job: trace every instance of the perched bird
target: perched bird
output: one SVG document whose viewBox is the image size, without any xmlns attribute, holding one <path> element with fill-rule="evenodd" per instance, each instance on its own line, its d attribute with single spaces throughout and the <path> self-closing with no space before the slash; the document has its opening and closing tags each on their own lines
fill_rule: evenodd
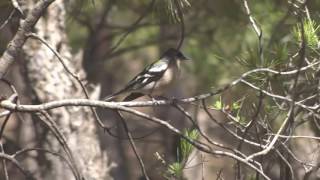
<svg viewBox="0 0 320 180">
<path fill-rule="evenodd" d="M 158 96 L 164 94 L 168 88 L 170 88 L 178 78 L 180 71 L 180 62 L 186 60 L 190 60 L 184 56 L 180 51 L 173 48 L 169 48 L 161 57 L 160 60 L 154 62 L 148 66 L 131 80 L 127 84 L 124 88 L 108 96 L 103 100 L 110 101 L 120 94 L 129 93 L 123 101 L 131 101 L 135 99 L 145 95 L 154 96 Z"/>
</svg>

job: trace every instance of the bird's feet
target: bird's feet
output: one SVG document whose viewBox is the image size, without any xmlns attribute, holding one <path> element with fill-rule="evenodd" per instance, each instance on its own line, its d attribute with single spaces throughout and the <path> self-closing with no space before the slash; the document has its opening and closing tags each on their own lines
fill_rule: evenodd
<svg viewBox="0 0 320 180">
<path fill-rule="evenodd" d="M 159 105 L 158 100 L 156 99 L 157 98 L 150 95 L 147 96 L 152 100 L 152 101 L 154 105 Z"/>
<path fill-rule="evenodd" d="M 159 106 L 159 100 L 163 100 L 170 101 L 170 104 L 177 104 L 179 100 L 179 99 L 173 96 L 169 98 L 164 96 L 159 96 L 155 97 L 149 96 L 152 100 L 153 101 L 158 103 Z"/>
</svg>

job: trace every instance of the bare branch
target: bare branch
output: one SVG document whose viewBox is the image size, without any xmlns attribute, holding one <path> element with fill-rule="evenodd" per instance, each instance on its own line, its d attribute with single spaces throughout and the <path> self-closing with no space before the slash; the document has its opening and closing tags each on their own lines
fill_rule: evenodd
<svg viewBox="0 0 320 180">
<path fill-rule="evenodd" d="M 130 144 L 135 155 L 138 160 L 139 164 L 141 168 L 142 174 L 143 174 L 145 179 L 147 180 L 151 180 L 150 179 L 147 174 L 144 163 L 143 162 L 143 161 L 138 152 L 134 141 L 127 124 L 125 120 L 121 114 L 121 113 L 117 111 L 117 113 L 120 117 L 121 122 L 123 125 L 125 131 L 129 140 Z"/>
<path fill-rule="evenodd" d="M 306 46 L 304 30 L 303 23 L 304 22 L 300 21 L 301 27 L 301 33 L 302 39 L 300 51 L 299 50 L 300 59 L 297 72 L 295 75 L 294 81 L 293 84 L 291 91 L 292 100 L 290 103 L 290 108 L 287 114 L 287 116 L 286 118 L 280 127 L 278 131 L 266 148 L 259 152 L 253 154 L 247 157 L 246 160 L 252 159 L 255 157 L 267 154 L 272 148 L 278 139 L 280 135 L 283 131 L 285 127 L 288 123 L 293 121 L 294 117 L 293 118 L 294 113 L 295 101 L 297 97 L 297 89 L 296 89 L 298 82 L 299 75 L 301 71 L 300 70 L 304 61 L 305 57 L 305 51 Z"/>
<path fill-rule="evenodd" d="M 10 14 L 6 20 L 1 24 L 0 29 L 0 30 L 4 28 L 9 22 L 13 16 L 15 12 L 15 10 L 12 10 Z"/>
<path fill-rule="evenodd" d="M 258 156 L 265 155 L 270 152 L 270 151 L 273 147 L 277 141 L 280 135 L 280 133 L 282 133 L 284 129 L 288 122 L 289 122 L 290 118 L 292 118 L 293 107 L 292 105 L 288 113 L 287 114 L 286 119 L 284 121 L 281 125 L 278 131 L 272 140 L 264 150 L 263 148 L 263 150 L 253 154 L 247 157 L 246 160 L 248 160 L 253 159 L 253 158 Z"/>
<path fill-rule="evenodd" d="M 178 0 L 174 0 L 174 2 L 177 8 L 180 24 L 180 28 L 181 26 L 180 31 L 181 31 L 180 34 L 180 39 L 177 45 L 177 49 L 180 49 L 183 44 L 185 36 L 185 29 L 184 18 L 181 5 Z"/>
<path fill-rule="evenodd" d="M 232 153 L 223 151 L 216 151 L 212 150 L 212 148 L 205 144 L 199 141 L 193 140 L 187 137 L 181 132 L 177 129 L 167 122 L 155 117 L 151 116 L 130 108 L 119 105 L 119 103 L 111 102 L 106 102 L 90 100 L 84 99 L 86 100 L 81 100 L 82 102 L 91 103 L 91 105 L 95 104 L 96 105 L 103 105 L 99 107 L 105 106 L 105 108 L 116 109 L 114 110 L 124 111 L 146 119 L 163 126 L 167 128 L 172 132 L 178 135 L 183 138 L 191 144 L 201 151 L 214 155 L 219 155 L 228 157 L 239 161 L 247 165 L 252 168 L 260 174 L 266 179 L 271 179 L 265 175 L 261 170 L 250 163 L 243 158 L 236 155 Z M 28 110 L 29 111 L 39 111 L 39 109 L 35 108 L 33 108 L 39 105 L 20 105 L 8 104 L 10 102 L 6 101 L 2 101 L 0 104 L 3 107 L 9 107 L 3 105 L 14 105 L 10 107 L 13 107 L 15 110 L 20 111 L 20 110 L 24 111 Z M 47 106 L 46 106 L 39 107 L 46 109 Z M 133 102 L 122 102 L 125 103 L 135 103 Z M 81 101 L 78 101 L 78 105 L 80 105 L 79 102 Z M 26 106 L 29 107 L 29 108 L 25 108 Z M 32 108 L 30 109 L 32 106 L 34 107 Z M 23 107 L 24 106 L 24 108 L 20 108 Z"/>
<path fill-rule="evenodd" d="M 15 9 L 19 11 L 19 13 L 22 13 L 20 14 L 24 16 L 23 10 L 21 8 L 17 0 L 11 0 L 12 4 L 13 5 Z"/>
<path fill-rule="evenodd" d="M 59 61 L 62 65 L 65 70 L 72 78 L 76 80 L 76 81 L 80 86 L 82 90 L 83 91 L 86 98 L 90 100 L 89 95 L 83 83 L 82 83 L 80 78 L 66 65 L 65 61 L 59 53 L 44 39 L 38 36 L 37 34 L 33 33 L 29 33 L 28 36 L 31 37 L 32 37 L 38 40 L 49 48 L 58 59 Z M 106 128 L 105 126 L 100 119 L 96 111 L 92 108 L 90 108 L 90 109 L 94 115 L 94 117 L 95 119 L 102 128 Z"/>
<path fill-rule="evenodd" d="M 3 168 L 5 179 L 5 180 L 9 180 L 8 169 L 7 171 L 6 160 L 4 159 L 3 158 L 2 163 Z M 0 153 L 5 153 L 3 147 L 2 141 L 0 141 Z"/>
<path fill-rule="evenodd" d="M 263 37 L 262 29 L 257 25 L 256 21 L 253 17 L 250 10 L 247 0 L 243 0 L 243 3 L 247 14 L 249 18 L 251 24 L 255 32 L 258 37 L 259 45 L 259 53 L 261 66 L 263 66 L 264 62 L 263 51 L 262 37 Z"/>
<path fill-rule="evenodd" d="M 40 111 L 40 115 L 43 115 L 38 117 L 40 118 L 47 128 L 51 131 L 58 141 L 67 155 L 69 159 L 70 162 L 67 164 L 70 165 L 71 170 L 77 180 L 81 180 L 82 178 L 82 176 L 79 170 L 78 169 L 76 161 L 73 156 L 71 149 L 70 149 L 66 139 L 64 135 L 62 133 L 57 124 L 51 118 L 49 114 L 45 111 Z"/>
<path fill-rule="evenodd" d="M 28 179 L 32 180 L 35 178 L 33 177 L 32 177 L 31 173 L 27 171 L 24 167 L 22 167 L 20 163 L 13 157 L 4 153 L 0 153 L 0 159 L 4 159 L 9 162 L 10 162 L 20 170 L 27 178 Z"/>
<path fill-rule="evenodd" d="M 54 0 L 39 0 L 37 4 L 35 6 L 30 12 L 22 23 L 13 39 L 9 44 L 6 50 L 0 59 L 0 79 L 3 78 L 11 64 L 15 61 L 18 56 L 19 52 L 26 41 L 27 39 L 27 34 L 31 32 L 32 29 L 35 25 L 46 9 Z"/>
<path fill-rule="evenodd" d="M 125 40 L 128 35 L 136 29 L 136 25 L 137 27 L 141 21 L 146 17 L 151 10 L 154 5 L 156 0 L 152 0 L 149 5 L 146 9 L 146 11 L 142 13 L 140 17 L 136 20 L 120 38 L 115 44 L 106 54 L 108 54 L 105 56 L 108 56 L 110 54 L 119 47 L 121 43 Z"/>
</svg>

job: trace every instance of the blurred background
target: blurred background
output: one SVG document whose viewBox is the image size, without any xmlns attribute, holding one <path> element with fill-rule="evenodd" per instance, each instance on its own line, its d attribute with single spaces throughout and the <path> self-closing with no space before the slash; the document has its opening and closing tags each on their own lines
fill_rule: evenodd
<svg viewBox="0 0 320 180">
<path fill-rule="evenodd" d="M 181 81 L 165 96 L 179 98 L 190 97 L 219 89 L 241 76 L 246 71 L 260 67 L 267 67 L 278 70 L 284 70 L 289 67 L 289 58 L 298 51 L 299 45 L 294 30 L 298 23 L 295 7 L 303 4 L 298 1 L 261 0 L 248 2 L 252 14 L 262 32 L 262 53 L 260 50 L 259 39 L 250 22 L 242 0 L 181 0 L 184 28 L 182 52 L 193 60 L 182 64 Z M 87 85 L 101 85 L 100 99 L 118 90 L 122 87 L 148 64 L 158 59 L 166 49 L 177 46 L 181 38 L 181 20 L 177 15 L 177 10 L 173 1 L 169 0 L 160 1 L 144 0 L 70 0 L 53 2 L 64 6 L 64 24 L 60 31 L 66 32 L 60 42 L 67 44 L 71 59 L 79 67 L 83 67 Z M 177 160 L 177 148 L 179 144 L 179 138 L 167 129 L 148 121 L 127 115 L 130 131 L 136 139 L 136 144 L 151 179 L 164 179 L 169 165 Z M 143 179 L 137 160 L 115 113 L 111 111 L 98 109 L 99 114 L 104 123 L 110 127 L 114 137 L 98 128 L 100 146 L 108 153 L 108 165 L 115 164 L 110 171 L 110 176 L 117 180 L 130 180 Z M 209 111 L 219 122 L 237 130 L 235 124 L 247 123 L 253 116 L 259 100 L 259 94 L 246 86 L 239 85 L 220 94 L 207 99 L 207 105 L 217 109 Z M 191 179 L 257 179 L 253 171 L 243 167 L 239 176 L 236 172 L 236 162 L 232 159 L 211 156 L 194 150 L 190 163 L 184 168 L 184 179 Z M 197 122 L 200 128 L 216 141 L 231 147 L 237 147 L 238 140 L 229 134 L 217 124 L 212 121 L 200 107 L 201 101 L 183 106 Z M 6 128 L 4 144 L 7 152 L 14 152 L 25 144 L 24 139 L 38 126 L 33 123 L 22 125 L 23 121 L 12 120 Z M 26 73 L 30 72 L 21 57 L 11 69 L 7 77 L 16 87 L 20 93 L 21 104 L 34 102 L 32 88 L 26 78 Z M 149 108 L 137 108 L 138 110 L 165 120 L 182 131 L 193 127 L 184 115 L 173 106 Z M 0 29 L 0 53 L 3 53 L 18 27 L 21 14 L 15 11 L 7 25 Z M 301 159 L 318 160 L 318 141 L 292 142 L 293 147 L 299 143 L 299 148 L 295 148 L 294 152 Z M 281 164 L 277 155 L 270 153 L 265 161 L 266 174 L 273 179 L 282 179 L 287 176 L 280 173 Z M 278 127 L 285 114 L 274 109 L 271 100 L 266 99 L 262 116 L 270 120 L 271 126 Z M 320 1 L 310 0 L 307 4 L 310 17 L 316 25 L 320 21 Z M 6 22 L 14 7 L 9 0 L 0 0 L 0 23 Z M 283 95 L 291 80 L 275 78 L 270 81 L 276 92 Z M 305 170 L 301 163 L 292 160 L 297 179 L 302 179 Z M 307 125 L 298 132 L 310 133 L 314 136 L 319 135 L 319 130 Z M 219 108 L 231 108 L 230 113 L 239 118 L 237 123 L 232 121 Z M 251 153 L 260 148 L 243 145 L 242 152 Z M 25 13 L 35 1 L 25 1 Z M 6 88 L 1 86 L 1 95 L 6 97 Z M 258 85 L 262 77 L 251 77 Z M 160 160 L 156 153 L 159 153 L 166 163 Z M 58 42 L 54 47 L 58 49 L 62 47 Z M 138 100 L 150 100 L 147 96 Z M 241 111 L 237 110 L 236 104 L 241 106 Z M 48 25 L 50 20 L 41 24 Z M 18 176 L 12 179 L 24 179 Z M 314 174 L 315 179 L 320 177 Z"/>
</svg>

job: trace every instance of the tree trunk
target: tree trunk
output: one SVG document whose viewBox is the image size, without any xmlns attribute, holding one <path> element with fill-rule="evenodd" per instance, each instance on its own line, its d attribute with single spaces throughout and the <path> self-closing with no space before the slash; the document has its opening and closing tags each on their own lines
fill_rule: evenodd
<svg viewBox="0 0 320 180">
<path fill-rule="evenodd" d="M 60 129 L 63 133 L 74 156 L 79 170 L 86 180 L 101 180 L 112 179 L 109 175 L 110 166 L 108 164 L 108 158 L 106 152 L 101 150 L 98 138 L 96 124 L 90 109 L 77 107 L 55 109 L 49 112 L 53 119 L 58 125 Z M 48 47 L 47 47 L 39 41 L 29 39 L 24 48 L 26 63 L 26 68 L 28 72 L 28 78 L 31 84 L 33 91 L 40 102 L 46 102 L 54 100 L 59 100 L 67 98 L 85 98 L 84 93 L 78 83 L 68 74 L 66 70 Z M 35 28 L 37 34 L 48 42 L 53 48 L 57 50 L 64 59 L 64 62 L 70 70 L 76 74 L 83 73 L 81 66 L 80 58 L 73 58 L 70 52 L 70 48 L 67 43 L 65 28 L 65 5 L 63 0 L 56 0 L 48 9 L 45 18 L 40 19 Z M 56 157 L 46 156 L 49 163 L 43 172 L 43 179 L 74 179 L 72 173 L 66 164 Z M 49 132 L 44 140 L 47 143 L 44 143 L 45 148 L 49 148 L 57 152 L 62 152 L 62 148 L 54 136 Z M 90 98 L 98 98 L 98 94 L 97 95 Z M 94 91 L 90 93 L 93 95 Z M 94 87 L 96 90 L 98 87 Z"/>
</svg>

